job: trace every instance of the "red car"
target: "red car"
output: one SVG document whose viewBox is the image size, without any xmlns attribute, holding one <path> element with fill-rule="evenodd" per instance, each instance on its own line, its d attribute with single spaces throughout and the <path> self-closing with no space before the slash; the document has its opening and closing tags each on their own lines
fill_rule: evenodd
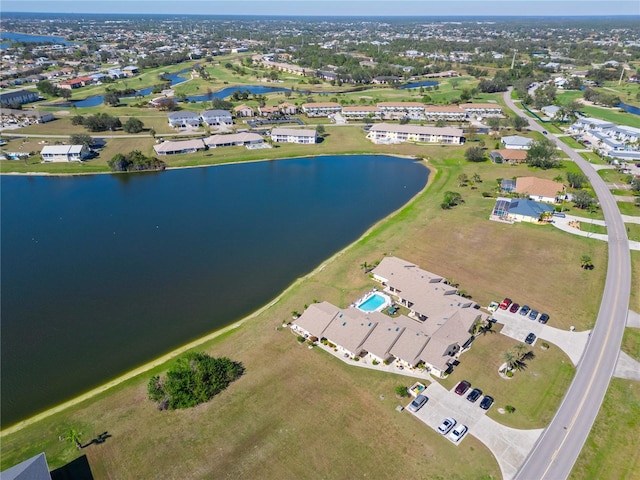
<svg viewBox="0 0 640 480">
<path fill-rule="evenodd" d="M 515 303 L 514 303 L 510 306 L 512 307 L 508 310 L 512 313 L 516 313 L 520 307 L 519 304 Z"/>
<path fill-rule="evenodd" d="M 500 303 L 499 308 L 505 310 L 506 310 L 512 302 L 511 299 L 507 298 L 506 298 Z"/>
<path fill-rule="evenodd" d="M 462 395 L 470 388 L 471 384 L 467 381 L 463 380 L 457 385 L 455 389 L 455 393 L 458 395 Z"/>
</svg>

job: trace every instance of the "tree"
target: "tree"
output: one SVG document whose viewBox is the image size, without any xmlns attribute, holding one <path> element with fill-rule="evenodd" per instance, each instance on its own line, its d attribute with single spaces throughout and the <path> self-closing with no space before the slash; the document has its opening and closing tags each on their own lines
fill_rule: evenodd
<svg viewBox="0 0 640 480">
<path fill-rule="evenodd" d="M 587 177 L 583 174 L 579 172 L 567 172 L 567 181 L 570 187 L 576 189 L 580 189 L 588 182 Z"/>
<path fill-rule="evenodd" d="M 83 124 L 88 130 L 93 132 L 104 131 L 108 130 L 113 131 L 122 126 L 122 125 L 118 117 L 111 116 L 105 113 L 99 113 L 88 117 L 84 119 Z"/>
<path fill-rule="evenodd" d="M 529 165 L 545 169 L 558 167 L 559 165 L 558 153 L 555 145 L 552 141 L 546 138 L 533 141 L 530 148 L 527 152 L 526 161 Z"/>
<path fill-rule="evenodd" d="M 123 126 L 123 130 L 128 133 L 134 134 L 142 131 L 144 127 L 143 122 L 138 119 L 134 117 L 130 117 Z"/>
<path fill-rule="evenodd" d="M 443 201 L 441 204 L 441 209 L 449 209 L 454 206 L 458 205 L 463 202 L 462 196 L 457 192 L 447 191 L 444 195 Z"/>
<path fill-rule="evenodd" d="M 67 89 L 59 89 L 59 95 L 66 100 L 70 99 L 72 95 L 72 94 L 71 90 Z"/>
<path fill-rule="evenodd" d="M 474 172 L 473 176 L 472 177 L 472 181 L 475 183 L 482 183 L 482 180 L 480 176 L 477 172 Z"/>
<path fill-rule="evenodd" d="M 162 170 L 166 169 L 166 163 L 154 157 L 147 157 L 138 150 L 134 150 L 125 155 L 118 153 L 107 162 L 112 171 L 120 172 L 131 171 L 139 171 Z"/>
<path fill-rule="evenodd" d="M 78 449 L 82 449 L 81 438 L 83 433 L 73 427 L 71 427 L 65 434 L 64 438 L 68 441 L 73 444 L 75 444 Z"/>
<path fill-rule="evenodd" d="M 317 125 L 316 130 L 317 135 L 320 137 L 322 137 L 325 133 L 325 127 L 322 125 Z"/>
<path fill-rule="evenodd" d="M 396 386 L 394 390 L 396 395 L 402 398 L 405 398 L 409 396 L 408 390 L 407 387 L 406 387 L 402 385 L 398 385 L 400 386 Z"/>
<path fill-rule="evenodd" d="M 119 97 L 117 92 L 111 91 L 107 91 L 104 96 L 104 102 L 109 105 L 114 107 L 119 105 L 120 101 L 120 97 Z"/>
<path fill-rule="evenodd" d="M 467 128 L 467 132 L 466 137 L 469 141 L 473 141 L 478 133 L 478 127 L 472 124 Z"/>
<path fill-rule="evenodd" d="M 513 116 L 511 122 L 513 126 L 516 131 L 520 131 L 528 126 L 529 124 L 528 120 L 518 115 L 514 117 Z"/>
<path fill-rule="evenodd" d="M 592 270 L 594 267 L 592 260 L 590 256 L 585 254 L 581 256 L 581 268 L 583 269 Z"/>
<path fill-rule="evenodd" d="M 501 123 L 501 119 L 497 117 L 489 117 L 486 122 L 487 124 L 492 130 L 497 131 L 500 129 Z"/>
<path fill-rule="evenodd" d="M 72 134 L 69 140 L 70 144 L 75 145 L 85 145 L 90 148 L 92 147 L 93 143 L 93 139 L 90 135 L 84 134 Z"/>
<path fill-rule="evenodd" d="M 468 175 L 464 173 L 460 173 L 457 178 L 459 187 L 463 187 L 467 185 L 469 181 Z"/>
<path fill-rule="evenodd" d="M 517 363 L 518 365 L 519 360 L 515 354 L 511 351 L 507 351 L 502 353 L 502 359 L 506 365 L 507 370 L 513 370 L 517 368 Z"/>
<path fill-rule="evenodd" d="M 575 206 L 580 209 L 586 209 L 594 203 L 595 199 L 590 195 L 588 191 L 584 190 L 580 190 L 573 194 L 573 201 Z"/>
<path fill-rule="evenodd" d="M 226 357 L 214 358 L 205 353 L 195 352 L 189 352 L 178 359 L 175 365 L 168 371 L 164 380 L 155 375 L 150 379 L 147 390 L 149 399 L 155 402 L 162 401 L 168 409 L 180 409 L 192 407 L 208 401 L 223 390 L 227 388 L 229 384 L 243 375 L 245 370 L 242 363 L 233 361 Z"/>
<path fill-rule="evenodd" d="M 474 162 L 482 162 L 487 160 L 484 149 L 478 146 L 470 146 L 465 152 L 465 157 L 467 161 Z"/>
</svg>

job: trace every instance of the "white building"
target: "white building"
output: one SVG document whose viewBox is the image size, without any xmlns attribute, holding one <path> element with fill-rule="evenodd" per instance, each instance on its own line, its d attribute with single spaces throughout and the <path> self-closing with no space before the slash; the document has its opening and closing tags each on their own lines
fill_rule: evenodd
<svg viewBox="0 0 640 480">
<path fill-rule="evenodd" d="M 390 143 L 413 142 L 436 143 L 456 145 L 460 145 L 464 142 L 462 129 L 451 127 L 438 127 L 381 123 L 371 127 L 366 137 L 375 143 Z"/>
<path fill-rule="evenodd" d="M 82 161 L 89 155 L 90 149 L 85 145 L 48 145 L 42 148 L 41 155 L 44 162 L 63 162 Z"/>
<path fill-rule="evenodd" d="M 303 129 L 283 128 L 277 127 L 272 129 L 271 134 L 271 138 L 274 142 L 287 143 L 310 144 L 315 144 L 317 139 L 317 134 L 315 130 L 307 129 Z"/>
</svg>

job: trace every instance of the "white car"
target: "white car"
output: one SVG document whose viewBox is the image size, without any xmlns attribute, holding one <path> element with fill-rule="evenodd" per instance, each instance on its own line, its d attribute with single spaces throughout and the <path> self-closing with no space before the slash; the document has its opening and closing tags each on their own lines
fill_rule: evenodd
<svg viewBox="0 0 640 480">
<path fill-rule="evenodd" d="M 447 438 L 454 442 L 459 442 L 464 435 L 465 435 L 469 428 L 465 425 L 456 425 L 447 436 Z"/>
<path fill-rule="evenodd" d="M 457 424 L 456 420 L 450 417 L 448 417 L 443 420 L 442 424 L 438 427 L 438 431 L 442 434 L 445 435 Z"/>
</svg>

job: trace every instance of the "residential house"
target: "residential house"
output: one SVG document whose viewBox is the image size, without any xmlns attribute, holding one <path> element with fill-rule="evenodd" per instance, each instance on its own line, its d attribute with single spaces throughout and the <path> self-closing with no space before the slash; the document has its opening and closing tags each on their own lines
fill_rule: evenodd
<svg viewBox="0 0 640 480">
<path fill-rule="evenodd" d="M 201 112 L 200 116 L 203 122 L 210 126 L 233 125 L 233 121 L 232 116 L 230 112 L 226 110 L 206 110 Z"/>
<path fill-rule="evenodd" d="M 168 155 L 177 154 L 194 153 L 200 150 L 205 150 L 205 145 L 202 139 L 194 139 L 193 140 L 175 141 L 167 141 L 154 145 L 154 150 L 157 155 Z"/>
<path fill-rule="evenodd" d="M 517 164 L 526 162 L 527 153 L 526 150 L 499 149 L 498 149 L 491 152 L 489 156 L 492 162 L 497 163 Z"/>
<path fill-rule="evenodd" d="M 47 145 L 42 148 L 41 155 L 44 162 L 64 162 L 81 161 L 87 158 L 90 153 L 90 149 L 85 145 Z"/>
<path fill-rule="evenodd" d="M 264 143 L 264 139 L 260 134 L 245 132 L 240 133 L 220 135 L 215 135 L 205 138 L 204 142 L 209 148 L 213 148 L 233 146 L 239 146 L 256 145 Z"/>
<path fill-rule="evenodd" d="M 252 108 L 242 104 L 243 105 L 236 106 L 233 110 L 236 117 L 253 117 L 254 115 L 254 111 Z"/>
<path fill-rule="evenodd" d="M 0 478 L 3 480 L 52 480 L 45 454 L 46 453 L 41 453 L 5 470 L 0 473 Z"/>
<path fill-rule="evenodd" d="M 418 102 L 381 102 L 377 104 L 385 119 L 399 119 L 407 117 L 414 120 L 423 120 L 425 112 L 425 105 Z"/>
<path fill-rule="evenodd" d="M 501 142 L 504 145 L 505 149 L 522 150 L 527 150 L 530 148 L 533 141 L 532 139 L 516 135 L 508 136 L 502 137 Z"/>
<path fill-rule="evenodd" d="M 172 112 L 168 113 L 168 122 L 171 127 L 196 127 L 200 125 L 201 121 L 201 117 L 197 113 L 189 111 L 179 111 L 177 112 Z"/>
<path fill-rule="evenodd" d="M 518 222 L 541 223 L 541 220 L 544 216 L 553 214 L 555 208 L 549 204 L 536 202 L 528 199 L 517 199 L 498 197 L 495 205 L 490 216 L 491 220 L 511 223 Z"/>
<path fill-rule="evenodd" d="M 446 106 L 426 105 L 424 108 L 424 116 L 427 121 L 452 121 L 461 122 L 467 120 L 467 113 L 457 106 Z"/>
<path fill-rule="evenodd" d="M 307 103 L 302 105 L 302 111 L 309 117 L 327 117 L 332 114 L 341 112 L 342 108 L 341 105 L 335 102 L 316 102 L 314 103 Z"/>
<path fill-rule="evenodd" d="M 467 103 L 463 104 L 460 104 L 460 108 L 464 110 L 469 116 L 483 117 L 496 116 L 501 116 L 502 114 L 501 106 L 499 104 L 487 103 Z"/>
<path fill-rule="evenodd" d="M 59 88 L 68 89 L 70 90 L 80 88 L 86 85 L 85 84 L 80 78 L 74 78 L 76 79 L 71 79 L 62 81 L 58 85 Z"/>
<path fill-rule="evenodd" d="M 5 106 L 20 105 L 37 101 L 40 99 L 39 95 L 36 91 L 26 90 L 14 90 L 0 93 L 0 105 Z"/>
<path fill-rule="evenodd" d="M 556 105 L 549 105 L 545 106 L 540 109 L 542 113 L 544 113 L 545 116 L 550 119 L 557 119 L 555 118 L 562 114 L 561 113 L 562 108 Z"/>
<path fill-rule="evenodd" d="M 366 118 L 377 119 L 381 119 L 381 112 L 379 108 L 375 106 L 346 106 L 342 108 L 341 114 L 346 120 L 353 119 L 360 120 Z"/>
<path fill-rule="evenodd" d="M 287 143 L 310 144 L 316 143 L 317 137 L 316 130 L 306 129 L 298 129 L 277 127 L 272 129 L 271 134 L 271 138 L 274 142 Z"/>
<path fill-rule="evenodd" d="M 259 106 L 258 109 L 259 114 L 262 116 L 280 115 L 280 111 L 279 107 L 275 106 Z"/>
<path fill-rule="evenodd" d="M 139 71 L 138 67 L 131 65 L 125 67 L 121 70 L 129 77 L 131 77 L 139 73 Z"/>
<path fill-rule="evenodd" d="M 450 127 L 438 127 L 381 123 L 372 126 L 367 135 L 368 139 L 375 143 L 399 143 L 408 141 L 413 142 L 435 143 L 459 145 L 464 142 L 462 129 Z"/>
<path fill-rule="evenodd" d="M 296 105 L 289 103 L 285 102 L 278 105 L 278 106 L 280 110 L 283 115 L 294 115 L 298 113 L 298 108 Z"/>
<path fill-rule="evenodd" d="M 564 197 L 565 187 L 562 183 L 551 180 L 534 177 L 518 177 L 516 180 L 515 192 L 528 195 L 531 200 L 549 203 L 557 203 L 558 199 Z"/>
</svg>

